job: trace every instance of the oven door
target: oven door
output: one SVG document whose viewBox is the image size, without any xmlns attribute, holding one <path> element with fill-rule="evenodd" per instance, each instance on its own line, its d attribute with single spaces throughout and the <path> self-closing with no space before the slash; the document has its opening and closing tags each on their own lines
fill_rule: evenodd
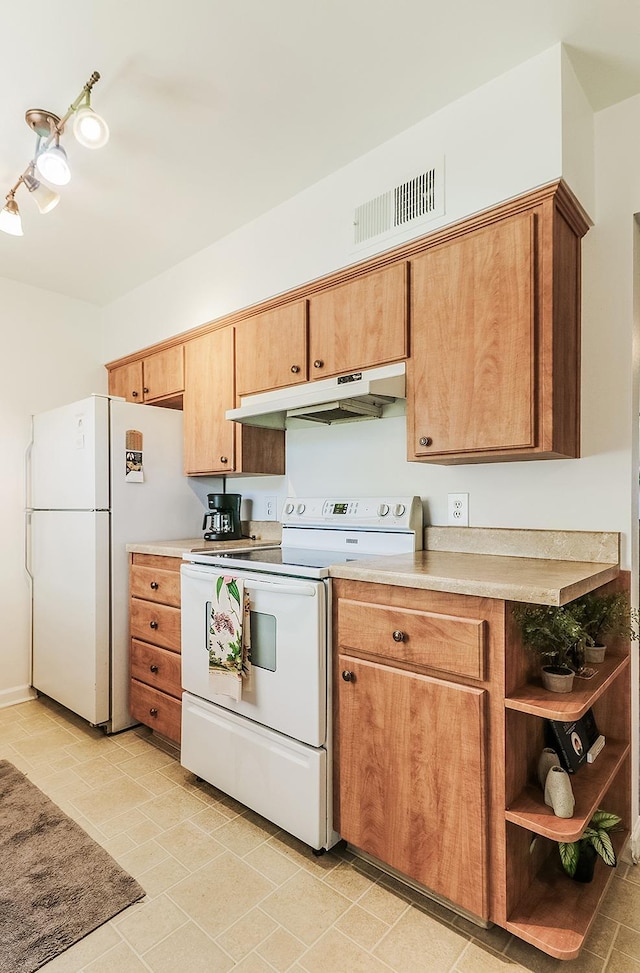
<svg viewBox="0 0 640 973">
<path fill-rule="evenodd" d="M 252 684 L 250 692 L 244 686 L 241 701 L 213 692 L 210 686 L 207 643 L 207 629 L 216 579 L 219 573 L 228 573 L 228 567 L 218 569 L 208 565 L 184 564 L 181 569 L 182 685 L 185 691 L 314 747 L 322 747 L 326 743 L 327 723 L 327 677 L 326 590 L 324 582 L 239 571 L 232 575 L 242 579 L 250 597 Z"/>
</svg>

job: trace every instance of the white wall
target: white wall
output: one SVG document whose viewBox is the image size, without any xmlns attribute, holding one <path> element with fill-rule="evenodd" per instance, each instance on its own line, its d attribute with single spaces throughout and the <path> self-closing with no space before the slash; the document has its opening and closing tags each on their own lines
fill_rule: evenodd
<svg viewBox="0 0 640 973">
<path fill-rule="evenodd" d="M 353 214 L 356 206 L 408 177 L 418 174 L 436 158 L 445 155 L 446 214 L 419 231 L 423 233 L 559 177 L 562 169 L 561 46 L 557 46 L 459 100 L 229 236 L 113 303 L 105 310 L 103 360 L 108 361 L 261 300 L 365 258 L 373 251 L 352 251 Z M 386 245 L 388 249 L 417 234 L 414 230 L 397 236 Z"/>
<path fill-rule="evenodd" d="M 2 550 L 0 561 L 0 618 L 2 622 L 2 647 L 0 669 L 0 706 L 25 697 L 29 683 L 30 598 L 24 564 L 25 451 L 29 442 L 31 414 L 106 389 L 105 371 L 100 365 L 98 332 L 99 310 L 93 306 L 0 278 L 0 336 L 2 344 L 3 378 L 0 388 L 0 444 L 2 459 L 0 470 L 0 534 Z"/>
</svg>

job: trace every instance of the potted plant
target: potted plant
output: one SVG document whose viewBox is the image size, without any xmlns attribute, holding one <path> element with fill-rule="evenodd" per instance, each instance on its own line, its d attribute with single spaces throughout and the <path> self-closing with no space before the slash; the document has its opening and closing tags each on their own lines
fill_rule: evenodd
<svg viewBox="0 0 640 973">
<path fill-rule="evenodd" d="M 581 626 L 567 606 L 556 606 L 521 604 L 514 607 L 513 612 L 521 630 L 523 643 L 540 661 L 542 668 L 542 679 L 544 687 L 555 692 L 568 692 L 572 689 L 575 672 L 580 669 L 584 661 L 583 641 L 584 635 Z"/>
<path fill-rule="evenodd" d="M 599 594 L 595 591 L 578 598 L 569 607 L 582 628 L 585 636 L 585 653 L 587 662 L 598 663 L 604 660 L 606 650 L 605 639 L 621 635 L 634 639 L 638 636 L 633 624 L 637 621 L 637 612 L 631 610 L 627 595 L 622 592 Z"/>
<path fill-rule="evenodd" d="M 617 858 L 610 836 L 612 832 L 620 830 L 621 818 L 615 814 L 599 809 L 595 813 L 582 835 L 577 841 L 559 844 L 560 859 L 565 872 L 576 881 L 585 882 L 590 882 L 593 877 L 596 859 L 598 854 L 607 865 L 615 867 L 617 863 Z"/>
</svg>

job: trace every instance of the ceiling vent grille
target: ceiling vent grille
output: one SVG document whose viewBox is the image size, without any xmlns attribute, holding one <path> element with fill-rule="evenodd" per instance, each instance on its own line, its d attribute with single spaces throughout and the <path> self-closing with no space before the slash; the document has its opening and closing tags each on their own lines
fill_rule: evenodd
<svg viewBox="0 0 640 973">
<path fill-rule="evenodd" d="M 397 233 L 410 226 L 417 225 L 444 214 L 444 164 L 440 163 L 357 207 L 354 216 L 354 246 L 361 246 L 376 238 L 383 238 Z"/>
</svg>

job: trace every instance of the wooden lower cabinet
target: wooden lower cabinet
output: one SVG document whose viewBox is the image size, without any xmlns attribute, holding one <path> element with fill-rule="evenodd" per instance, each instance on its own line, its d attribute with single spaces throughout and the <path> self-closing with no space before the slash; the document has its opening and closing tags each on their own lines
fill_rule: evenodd
<svg viewBox="0 0 640 973">
<path fill-rule="evenodd" d="M 176 743 L 180 744 L 181 714 L 180 567 L 181 562 L 178 558 L 139 554 L 132 554 L 130 570 L 130 710 L 134 718 Z"/>
<path fill-rule="evenodd" d="M 341 684 L 339 698 L 341 738 L 340 759 L 340 833 L 347 841 L 477 915 L 487 916 L 486 807 L 484 691 L 340 654 L 339 661 Z"/>
<path fill-rule="evenodd" d="M 335 579 L 333 583 L 334 827 L 350 844 L 474 916 L 497 924 L 551 956 L 568 961 L 578 956 L 614 872 L 598 859 L 592 884 L 574 883 L 561 869 L 557 842 L 578 840 L 598 807 L 619 814 L 625 828 L 613 837 L 618 852 L 627 838 L 630 819 L 630 646 L 624 639 L 616 640 L 591 679 L 576 680 L 577 687 L 568 695 L 546 692 L 522 644 L 509 602 L 395 586 Z M 571 819 L 555 817 L 537 781 L 537 764 L 545 739 L 545 720 L 574 721 L 591 709 L 607 743 L 595 762 L 583 765 L 571 778 L 576 805 Z M 601 590 L 629 589 L 628 571 Z"/>
</svg>

